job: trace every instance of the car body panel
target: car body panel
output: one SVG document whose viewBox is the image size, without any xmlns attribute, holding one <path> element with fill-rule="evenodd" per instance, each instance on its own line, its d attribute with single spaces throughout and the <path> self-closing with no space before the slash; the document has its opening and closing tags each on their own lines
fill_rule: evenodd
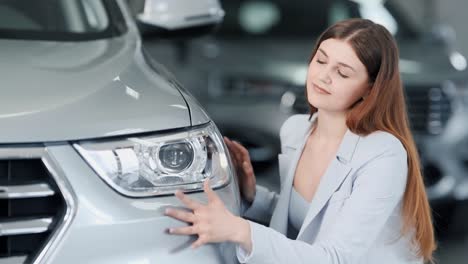
<svg viewBox="0 0 468 264">
<path fill-rule="evenodd" d="M 149 69 L 139 51 L 139 44 L 136 37 L 130 33 L 118 38 L 75 43 L 42 42 L 7 40 L 0 41 L 2 59 L 0 65 L 4 102 L 0 106 L 0 119 L 3 125 L 0 143 L 58 141 L 112 136 L 169 129 L 190 126 L 190 120 L 186 103 L 177 89 L 169 84 L 166 80 Z"/>
<path fill-rule="evenodd" d="M 109 186 L 86 164 L 78 153 L 69 144 L 48 144 L 47 151 L 53 162 L 59 165 L 62 173 L 75 193 L 77 206 L 75 216 L 62 240 L 47 263 L 158 263 L 162 262 L 199 263 L 235 263 L 233 244 L 227 243 L 215 245 L 209 244 L 197 250 L 190 249 L 190 244 L 195 241 L 196 236 L 176 236 L 167 234 L 167 228 L 185 225 L 180 222 L 164 215 L 164 208 L 171 206 L 184 206 L 173 195 L 135 199 L 126 197 L 116 192 Z M 235 214 L 239 214 L 239 198 L 237 186 L 234 180 L 230 184 L 216 191 L 229 210 Z M 202 202 L 206 202 L 206 195 L 202 192 L 188 194 L 192 198 Z"/>
</svg>

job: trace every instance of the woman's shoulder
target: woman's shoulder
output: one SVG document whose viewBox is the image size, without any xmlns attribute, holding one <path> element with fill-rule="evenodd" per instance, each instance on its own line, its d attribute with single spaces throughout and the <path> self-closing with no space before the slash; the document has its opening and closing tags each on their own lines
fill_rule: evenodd
<svg viewBox="0 0 468 264">
<path fill-rule="evenodd" d="M 296 114 L 291 116 L 282 124 L 282 125 L 280 129 L 280 138 L 282 142 L 286 142 L 289 139 L 297 138 L 294 136 L 306 132 L 310 126 L 311 122 L 309 114 Z"/>
<path fill-rule="evenodd" d="M 391 149 L 396 151 L 405 152 L 406 152 L 405 148 L 404 148 L 403 144 L 398 137 L 389 132 L 379 130 L 376 131 L 364 136 L 361 137 L 360 144 L 370 147 L 384 149 Z"/>
<path fill-rule="evenodd" d="M 401 141 L 396 136 L 391 133 L 383 131 L 376 131 L 366 136 L 361 136 L 353 157 L 352 166 L 355 171 L 353 178 L 353 184 L 357 185 L 365 183 L 373 188 L 374 192 L 379 192 L 379 195 L 388 196 L 397 195 L 403 195 L 407 181 L 408 173 L 407 152 Z"/>
<path fill-rule="evenodd" d="M 358 146 L 356 150 L 357 154 L 362 158 L 362 162 L 366 162 L 381 156 L 397 156 L 406 161 L 407 157 L 407 152 L 403 144 L 398 137 L 389 132 L 379 130 L 369 134 L 365 136 L 361 136 L 359 140 Z"/>
</svg>

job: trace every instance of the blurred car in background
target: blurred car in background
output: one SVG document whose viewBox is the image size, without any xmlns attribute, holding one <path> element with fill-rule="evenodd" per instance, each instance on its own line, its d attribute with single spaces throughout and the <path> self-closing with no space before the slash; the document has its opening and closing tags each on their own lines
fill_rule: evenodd
<svg viewBox="0 0 468 264">
<path fill-rule="evenodd" d="M 145 40 L 145 45 L 151 55 L 177 70 L 180 79 L 201 103 L 216 122 L 224 134 L 234 138 L 246 145 L 257 168 L 263 168 L 276 161 L 279 150 L 279 127 L 291 114 L 308 112 L 308 106 L 304 93 L 308 61 L 317 37 L 326 27 L 339 20 L 354 17 L 368 18 L 383 25 L 396 37 L 400 50 L 400 68 L 404 85 L 411 125 L 420 153 L 429 198 L 437 213 L 438 228 L 444 229 L 448 223 L 455 227 L 450 218 L 462 204 L 453 201 L 468 201 L 468 121 L 467 62 L 464 56 L 453 48 L 450 28 L 430 25 L 423 29 L 410 22 L 396 3 L 391 1 L 336 0 L 332 1 L 249 0 L 245 1 L 223 1 L 226 12 L 224 22 L 214 37 L 204 38 L 187 42 L 179 41 L 175 43 L 158 40 Z"/>
<path fill-rule="evenodd" d="M 142 48 L 140 35 L 126 2 L 122 0 L 1 0 L 0 6 L 0 79 L 3 83 L 0 104 L 0 263 L 204 263 L 237 263 L 233 243 L 210 244 L 195 250 L 188 249 L 196 237 L 168 235 L 167 228 L 186 224 L 164 215 L 166 206 L 184 206 L 173 194 L 176 189 L 181 189 L 197 200 L 206 201 L 206 196 L 201 192 L 204 180 L 210 177 L 210 183 L 232 213 L 239 214 L 239 192 L 227 151 L 221 136 L 215 125 L 198 104 L 159 62 L 148 57 Z M 184 30 L 218 24 L 223 16 L 223 11 L 216 0 L 201 2 L 189 0 L 147 0 L 139 19 L 158 34 L 165 31 L 184 39 Z"/>
</svg>

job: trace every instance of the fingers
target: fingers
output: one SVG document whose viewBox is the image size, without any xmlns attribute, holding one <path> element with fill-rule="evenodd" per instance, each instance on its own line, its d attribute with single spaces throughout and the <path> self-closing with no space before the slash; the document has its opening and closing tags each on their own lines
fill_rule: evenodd
<svg viewBox="0 0 468 264">
<path fill-rule="evenodd" d="M 226 137 L 224 137 L 224 142 L 225 140 L 226 145 L 228 148 L 229 152 L 231 155 L 233 161 L 236 166 L 239 164 L 237 159 L 234 147 L 232 146 L 232 142 Z"/>
<path fill-rule="evenodd" d="M 206 179 L 204 183 L 204 191 L 206 194 L 209 202 L 219 201 L 219 198 L 215 192 L 211 188 L 209 179 Z"/>
<path fill-rule="evenodd" d="M 228 138 L 224 136 L 224 138 L 223 136 L 224 141 L 229 148 L 232 148 L 232 141 Z"/>
<path fill-rule="evenodd" d="M 226 208 L 217 194 L 211 187 L 209 178 L 203 184 L 204 191 L 208 199 L 208 205 L 201 204 L 190 199 L 180 191 L 176 192 L 177 197 L 186 205 L 190 208 L 194 208 L 199 207 L 193 213 L 173 208 L 167 208 L 165 212 L 166 215 L 181 221 L 193 224 L 189 226 L 175 227 L 168 229 L 168 234 L 185 235 L 198 235 L 198 239 L 190 246 L 194 249 L 197 248 L 205 244 L 217 241 L 227 241 L 227 237 L 219 240 L 217 235 L 226 233 L 221 227 L 229 220 L 231 216 Z M 213 219 L 215 219 L 216 223 L 213 223 Z"/>
<path fill-rule="evenodd" d="M 197 231 L 195 226 L 191 225 L 193 226 L 187 226 L 176 228 L 171 228 L 168 230 L 170 234 L 183 235 L 193 235 L 198 234 L 198 231 Z"/>
<path fill-rule="evenodd" d="M 243 162 L 243 164 L 242 164 L 245 174 L 249 176 L 253 176 L 254 174 L 253 168 L 251 164 L 252 163 L 247 162 Z"/>
<path fill-rule="evenodd" d="M 230 151 L 235 155 L 232 155 L 236 161 L 235 163 L 237 170 L 239 176 L 241 180 L 239 184 L 242 190 L 244 184 L 244 180 L 251 178 L 255 178 L 255 174 L 250 160 L 250 156 L 248 150 L 239 143 L 234 141 L 229 140 L 227 137 L 224 137 Z"/>
<path fill-rule="evenodd" d="M 234 145 L 233 141 L 232 141 L 225 137 L 225 141 L 227 144 L 225 145 L 227 145 L 233 159 L 237 166 L 241 166 L 240 165 L 242 162 L 242 156 L 236 145 Z"/>
<path fill-rule="evenodd" d="M 191 199 L 181 191 L 179 190 L 178 189 L 175 193 L 175 196 L 186 206 L 190 209 L 195 210 L 201 206 L 201 204 Z"/>
<path fill-rule="evenodd" d="M 195 249 L 207 243 L 208 242 L 205 238 L 204 236 L 199 236 L 199 237 L 193 244 L 192 242 L 191 248 L 194 249 Z"/>
<path fill-rule="evenodd" d="M 239 143 L 238 142 L 229 140 L 227 137 L 224 137 L 225 141 L 226 142 L 229 149 L 232 153 L 236 161 L 236 164 L 243 167 L 243 162 L 250 162 L 250 156 L 248 150 Z"/>
<path fill-rule="evenodd" d="M 225 142 L 227 142 L 227 144 L 231 151 L 238 156 L 242 153 L 241 152 L 238 146 L 242 146 L 240 144 L 235 141 L 233 141 L 227 138 L 228 137 L 223 137 L 225 138 Z M 237 144 L 237 145 L 235 144 L 236 142 Z"/>
<path fill-rule="evenodd" d="M 233 144 L 234 145 L 237 147 L 239 152 L 240 152 L 241 158 L 244 161 L 250 160 L 250 157 L 248 152 L 246 148 L 244 147 L 239 143 L 234 141 Z"/>
<path fill-rule="evenodd" d="M 196 227 L 194 226 L 186 226 L 182 227 L 176 228 L 171 228 L 168 230 L 170 234 L 181 235 L 195 235 L 199 233 Z M 191 244 L 191 248 L 194 249 L 195 249 L 209 242 L 205 237 L 204 235 L 199 235 L 198 239 L 193 243 Z"/>
<path fill-rule="evenodd" d="M 195 217 L 193 213 L 181 210 L 171 208 L 167 208 L 165 211 L 165 215 L 168 216 L 169 216 L 184 222 L 192 223 L 195 221 Z"/>
</svg>

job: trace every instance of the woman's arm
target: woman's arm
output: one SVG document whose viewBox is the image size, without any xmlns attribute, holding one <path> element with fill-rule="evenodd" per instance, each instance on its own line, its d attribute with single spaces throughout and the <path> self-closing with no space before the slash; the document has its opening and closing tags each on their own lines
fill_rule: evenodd
<svg viewBox="0 0 468 264">
<path fill-rule="evenodd" d="M 250 205 L 246 200 L 242 200 L 241 209 L 241 215 L 247 218 L 261 223 L 268 224 L 270 221 L 272 214 L 277 202 L 278 198 L 278 194 L 275 192 L 269 190 L 265 187 L 256 185 L 256 194 L 254 200 Z"/>
<path fill-rule="evenodd" d="M 401 201 L 405 190 L 407 175 L 407 168 L 406 151 L 401 147 L 387 150 L 363 166 L 357 173 L 352 193 L 337 216 L 336 221 L 329 233 L 313 244 L 289 239 L 282 234 L 274 230 L 249 221 L 251 240 L 251 248 L 248 247 L 249 243 L 243 242 L 238 243 L 243 247 L 238 248 L 237 255 L 241 263 L 261 264 L 288 263 L 332 263 L 337 264 L 356 263 L 370 248 L 392 213 Z"/>
</svg>

